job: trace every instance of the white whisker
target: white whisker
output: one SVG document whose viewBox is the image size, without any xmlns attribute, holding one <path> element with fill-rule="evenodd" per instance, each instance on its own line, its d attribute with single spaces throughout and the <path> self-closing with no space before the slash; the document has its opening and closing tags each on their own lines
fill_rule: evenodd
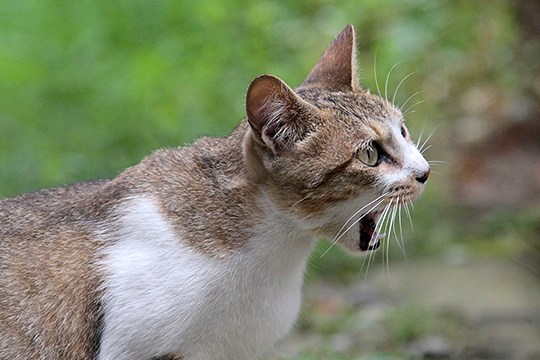
<svg viewBox="0 0 540 360">
<path fill-rule="evenodd" d="M 387 195 L 390 192 L 385 192 L 358 210 L 351 216 L 349 218 L 343 225 L 340 229 L 336 235 L 337 238 L 341 233 L 343 229 L 347 226 L 350 221 L 354 219 L 355 215 L 356 216 L 368 207 L 372 205 L 374 203 L 378 201 Z M 357 222 L 362 218 L 360 218 L 353 222 L 355 223 Z M 377 207 L 378 205 L 374 206 L 370 211 Z M 367 210 L 366 214 L 370 212 L 368 211 Z"/>
<path fill-rule="evenodd" d="M 376 234 L 381 234 L 381 230 L 387 227 L 385 227 L 387 215 L 389 214 L 389 210 L 392 204 L 392 200 L 390 200 L 390 201 L 385 207 L 381 215 L 373 233 Z M 369 259 L 366 271 L 365 277 L 367 278 L 367 276 L 371 263 L 371 261 L 374 255 L 375 251 L 370 251 L 369 255 Z M 383 239 L 379 241 L 383 241 L 385 239 Z M 387 246 L 386 244 L 383 246 Z"/>
<path fill-rule="evenodd" d="M 387 273 L 389 281 L 391 284 L 390 271 L 390 264 L 389 256 L 390 242 L 391 236 L 393 229 L 393 223 L 395 216 L 395 214 L 397 203 L 392 206 L 391 212 L 389 212 L 389 218 L 386 225 L 385 230 L 386 235 L 387 233 L 386 242 L 386 247 L 385 251 L 386 263 Z"/>
<path fill-rule="evenodd" d="M 434 129 L 427 137 L 422 144 L 423 145 L 420 145 L 419 151 L 421 152 L 427 143 L 433 135 L 435 131 Z"/>
<path fill-rule="evenodd" d="M 406 212 L 406 214 L 409 220 L 410 224 L 412 230 L 415 230 L 414 229 L 413 225 L 410 211 L 409 207 L 409 203 L 404 203 L 404 208 Z"/>
<path fill-rule="evenodd" d="M 423 154 L 432 147 L 432 145 L 428 145 L 427 147 L 422 149 L 420 152 L 422 154 Z"/>
<path fill-rule="evenodd" d="M 410 115 L 411 114 L 415 112 L 417 110 L 412 110 L 414 107 L 424 102 L 424 100 L 421 100 L 411 105 L 403 112 L 404 116 Z"/>
<path fill-rule="evenodd" d="M 423 135 L 425 130 L 425 125 L 422 129 L 418 139 L 416 143 L 417 148 L 419 147 L 417 146 L 421 143 Z"/>
<path fill-rule="evenodd" d="M 394 92 L 392 99 L 392 104 L 395 104 L 395 100 L 398 92 L 401 86 L 408 78 L 414 74 L 416 73 L 412 72 L 411 73 L 404 77 L 398 84 Z"/>
<path fill-rule="evenodd" d="M 406 100 L 401 106 L 399 106 L 400 110 L 401 108 L 403 113 L 403 110 L 409 101 L 416 96 L 422 92 L 423 91 L 418 91 L 416 92 L 408 98 Z"/>
<path fill-rule="evenodd" d="M 382 227 L 381 224 L 383 224 L 387 213 L 389 208 L 391 204 L 391 202 L 385 206 L 385 207 L 381 215 L 373 233 L 376 234 L 380 234 L 380 231 Z M 367 266 L 365 276 L 365 280 L 367 277 L 367 275 L 375 252 L 373 251 L 369 251 Z M 362 271 L 365 263 L 365 260 L 363 263 L 360 271 Z"/>
<path fill-rule="evenodd" d="M 288 212 L 289 216 L 291 214 L 294 207 L 300 203 L 305 200 L 310 196 L 308 195 L 303 198 L 297 201 L 293 204 L 291 206 Z"/>
<path fill-rule="evenodd" d="M 404 116 L 409 116 L 417 112 L 417 110 L 412 110 L 410 111 L 405 113 Z"/>
<path fill-rule="evenodd" d="M 405 258 L 407 258 L 406 252 L 405 249 L 403 234 L 402 217 L 402 207 L 400 206 L 398 213 L 398 222 L 399 226 L 400 236 L 401 241 L 398 240 L 398 244 Z"/>
<path fill-rule="evenodd" d="M 378 82 L 377 67 L 377 57 L 378 49 L 376 49 L 374 57 L 374 78 L 376 86 L 376 87 L 378 94 L 379 97 L 382 97 L 381 94 Z"/>
<path fill-rule="evenodd" d="M 367 280 L 367 276 L 369 272 L 370 267 L 372 262 L 372 260 L 374 256 L 374 252 L 372 251 L 371 250 L 368 256 L 367 255 L 368 260 L 365 274 L 364 276 L 364 280 Z"/>
<path fill-rule="evenodd" d="M 380 200 L 369 210 L 357 220 L 355 221 L 343 231 L 342 231 L 345 226 L 345 225 L 341 228 L 337 235 L 334 238 L 331 244 L 328 248 L 320 257 L 321 258 L 327 254 L 329 252 L 349 230 L 356 225 L 358 221 L 359 221 L 370 212 L 372 211 L 385 201 L 385 199 L 381 199 L 379 198 Z M 347 224 L 353 217 L 364 209 L 368 206 L 374 202 L 372 200 L 372 202 L 365 206 L 354 214 L 346 223 Z"/>
<path fill-rule="evenodd" d="M 397 65 L 399 65 L 400 62 L 397 62 L 390 70 L 387 75 L 385 83 L 385 100 L 389 101 L 388 100 L 387 92 L 388 88 L 388 84 L 390 76 L 392 72 Z"/>
<path fill-rule="evenodd" d="M 391 223 L 390 229 L 396 240 L 397 240 L 397 236 L 395 228 L 395 221 L 397 213 L 399 206 L 398 202 L 396 200 L 396 204 L 394 206 L 392 214 Z"/>
</svg>

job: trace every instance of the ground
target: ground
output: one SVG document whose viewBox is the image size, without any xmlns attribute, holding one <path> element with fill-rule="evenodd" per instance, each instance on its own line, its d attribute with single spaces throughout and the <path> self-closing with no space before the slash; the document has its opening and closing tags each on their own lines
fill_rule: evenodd
<svg viewBox="0 0 540 360">
<path fill-rule="evenodd" d="M 367 277 L 361 276 L 359 280 L 345 285 L 338 285 L 329 281 L 313 281 L 306 286 L 305 310 L 293 335 L 280 346 L 272 360 L 313 359 L 348 359 L 377 360 L 412 359 L 475 359 L 527 360 L 540 359 L 540 287 L 537 277 L 519 263 L 508 261 L 478 261 L 462 263 L 454 263 L 450 260 L 445 262 L 419 261 L 390 264 L 390 269 L 382 267 L 370 270 Z"/>
</svg>

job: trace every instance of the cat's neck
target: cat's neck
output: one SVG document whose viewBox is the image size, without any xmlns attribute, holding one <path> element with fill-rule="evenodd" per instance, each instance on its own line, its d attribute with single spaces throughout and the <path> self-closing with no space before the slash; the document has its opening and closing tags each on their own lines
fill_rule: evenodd
<svg viewBox="0 0 540 360">
<path fill-rule="evenodd" d="M 190 246 L 209 255 L 219 257 L 227 257 L 246 247 L 277 246 L 283 248 L 290 246 L 306 256 L 311 246 L 313 234 L 306 231 L 294 217 L 276 201 L 265 179 L 266 174 L 258 172 L 257 167 L 249 165 L 257 161 L 256 156 L 245 140 L 249 125 L 243 121 L 230 136 L 223 138 L 202 138 L 189 147 L 159 151 L 148 157 L 140 164 L 124 173 L 118 180 L 135 188 L 135 196 L 140 195 L 149 196 L 155 200 L 161 212 L 185 242 Z M 274 254 L 277 248 L 269 252 Z"/>
<path fill-rule="evenodd" d="M 305 265 L 305 261 L 311 251 L 316 238 L 316 234 L 309 230 L 303 228 L 302 224 L 287 212 L 275 205 L 267 195 L 263 195 L 259 200 L 259 206 L 264 209 L 262 215 L 254 225 L 252 235 L 247 245 L 247 250 L 252 252 L 251 256 L 256 257 L 260 257 L 260 263 L 269 263 L 273 267 L 287 269 L 291 271 L 302 271 Z"/>
</svg>

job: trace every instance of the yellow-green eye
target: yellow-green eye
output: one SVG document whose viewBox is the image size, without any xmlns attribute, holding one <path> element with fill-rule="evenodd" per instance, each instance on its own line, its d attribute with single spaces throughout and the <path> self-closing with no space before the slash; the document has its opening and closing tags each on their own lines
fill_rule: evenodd
<svg viewBox="0 0 540 360">
<path fill-rule="evenodd" d="M 377 165 L 379 161 L 379 156 L 378 151 L 376 147 L 371 144 L 367 146 L 358 150 L 357 154 L 357 158 L 362 162 L 367 165 L 372 167 Z"/>
</svg>

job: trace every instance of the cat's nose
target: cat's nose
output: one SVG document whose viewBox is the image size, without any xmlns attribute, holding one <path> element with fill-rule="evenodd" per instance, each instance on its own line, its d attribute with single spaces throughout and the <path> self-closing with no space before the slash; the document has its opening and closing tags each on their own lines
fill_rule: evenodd
<svg viewBox="0 0 540 360">
<path fill-rule="evenodd" d="M 423 184 L 424 183 L 427 181 L 430 174 L 431 170 L 429 167 L 426 171 L 418 175 L 416 178 L 417 181 Z"/>
</svg>

